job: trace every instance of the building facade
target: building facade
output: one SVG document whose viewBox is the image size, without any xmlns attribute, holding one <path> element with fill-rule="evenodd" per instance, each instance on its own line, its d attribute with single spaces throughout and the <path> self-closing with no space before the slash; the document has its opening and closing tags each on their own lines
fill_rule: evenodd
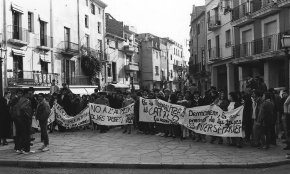
<svg viewBox="0 0 290 174">
<path fill-rule="evenodd" d="M 283 34 L 289 34 L 290 27 L 289 14 L 290 1 L 286 0 L 275 0 L 275 1 L 259 0 L 261 1 L 251 0 L 246 1 L 241 0 L 237 1 L 232 1 L 233 6 L 232 13 L 232 20 L 231 24 L 235 28 L 234 33 L 234 44 L 233 48 L 234 52 L 234 62 L 238 67 L 239 90 L 245 90 L 247 80 L 252 77 L 259 77 L 263 79 L 268 88 L 277 88 L 286 86 L 285 71 L 285 65 L 289 64 L 289 60 L 285 61 L 285 54 L 281 44 L 281 41 Z"/>
<path fill-rule="evenodd" d="M 121 22 L 117 20 L 112 16 L 110 14 L 106 14 L 106 40 L 105 55 L 107 63 L 106 64 L 106 68 L 104 68 L 106 75 L 106 84 L 112 84 L 116 86 L 124 86 L 138 90 L 140 89 L 139 80 L 139 45 L 138 41 L 135 36 L 137 32 L 134 26 L 126 26 Z"/>
<path fill-rule="evenodd" d="M 58 84 L 67 83 L 70 85 L 91 85 L 89 78 L 83 75 L 81 64 L 81 51 L 83 47 L 88 48 L 96 53 L 96 58 L 101 60 L 104 46 L 104 26 L 105 22 L 104 17 L 104 11 L 106 4 L 99 0 L 72 0 L 74 1 L 60 0 L 56 1 L 50 0 L 43 0 L 41 4 L 36 0 L 3 0 L 1 6 L 2 10 L 0 16 L 1 21 L 0 26 L 3 33 L 2 41 L 7 49 L 7 55 L 4 60 L 3 67 L 4 76 L 3 77 L 4 87 L 31 86 L 38 88 L 50 86 L 52 80 L 55 79 Z M 92 84 L 99 84 L 98 81 Z"/>
<path fill-rule="evenodd" d="M 211 85 L 216 87 L 220 90 L 222 90 L 228 93 L 232 91 L 238 90 L 238 80 L 237 66 L 233 62 L 232 40 L 233 38 L 233 28 L 231 24 L 231 1 L 210 0 L 206 0 L 206 9 L 205 13 L 206 17 L 207 39 L 207 57 L 211 72 Z"/>
<path fill-rule="evenodd" d="M 207 32 L 206 28 L 207 22 L 206 24 L 205 6 L 197 6 L 197 7 L 193 5 L 192 13 L 191 14 L 190 29 L 189 52 L 190 52 L 189 67 L 190 76 L 191 80 L 191 83 L 196 86 L 196 90 L 198 90 L 202 95 L 209 87 L 211 82 L 210 79 L 210 74 L 208 66 L 208 59 L 206 58 L 207 54 Z"/>
</svg>

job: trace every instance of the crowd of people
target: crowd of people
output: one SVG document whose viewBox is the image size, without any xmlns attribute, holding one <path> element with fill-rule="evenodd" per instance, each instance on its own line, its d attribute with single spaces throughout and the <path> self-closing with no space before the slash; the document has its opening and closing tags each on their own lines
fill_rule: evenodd
<svg viewBox="0 0 290 174">
<path fill-rule="evenodd" d="M 255 85 L 252 80 L 248 92 L 231 92 L 228 94 L 224 91 L 211 87 L 202 97 L 199 91 L 193 90 L 179 91 L 173 92 L 166 88 L 161 90 L 155 89 L 151 91 L 147 90 L 143 90 L 131 92 L 128 91 L 123 93 L 119 91 L 113 93 L 99 92 L 96 88 L 95 93 L 88 95 L 83 95 L 73 94 L 65 83 L 60 90 L 53 82 L 50 90 L 50 94 L 40 94 L 34 95 L 34 89 L 30 88 L 26 90 L 19 90 L 14 94 L 8 91 L 0 101 L 0 136 L 2 145 L 7 145 L 7 138 L 14 137 L 15 149 L 16 152 L 26 154 L 30 152 L 31 140 L 33 141 L 31 128 L 32 118 L 34 117 L 39 120 L 41 132 L 41 140 L 44 144 L 40 150 L 47 152 L 49 143 L 47 131 L 47 120 L 49 115 L 50 109 L 56 103 L 60 104 L 69 115 L 74 116 L 81 112 L 90 103 L 105 105 L 118 109 L 129 105 L 135 102 L 134 113 L 135 116 L 133 125 L 127 125 L 123 127 L 123 133 L 131 134 L 133 128 L 142 134 L 149 134 L 164 137 L 180 138 L 181 140 L 189 138 L 197 142 L 205 142 L 222 144 L 226 144 L 240 148 L 246 145 L 250 145 L 262 149 L 268 149 L 271 145 L 275 147 L 277 138 L 281 138 L 286 145 L 285 150 L 290 150 L 289 132 L 290 128 L 290 97 L 287 90 L 282 90 L 281 93 L 272 89 L 267 90 L 266 85 Z M 216 105 L 225 111 L 230 111 L 242 105 L 244 106 L 243 119 L 243 126 L 244 138 L 224 138 L 199 134 L 193 132 L 178 124 L 170 124 L 148 123 L 139 121 L 139 107 L 140 97 L 148 99 L 159 99 L 174 104 L 182 105 L 187 108 L 208 105 Z M 109 131 L 111 127 L 107 126 L 98 125 L 92 124 L 93 129 L 99 129 L 101 134 Z M 49 126 L 50 132 L 54 131 L 57 121 Z M 67 131 L 67 129 L 58 124 L 58 131 Z"/>
</svg>

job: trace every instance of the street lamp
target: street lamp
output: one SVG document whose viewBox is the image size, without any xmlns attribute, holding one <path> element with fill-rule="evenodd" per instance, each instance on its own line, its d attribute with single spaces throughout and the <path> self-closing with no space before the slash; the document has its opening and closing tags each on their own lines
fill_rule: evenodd
<svg viewBox="0 0 290 174">
<path fill-rule="evenodd" d="M 288 50 L 290 47 L 290 35 L 283 35 L 281 41 L 282 46 L 285 50 L 285 59 L 284 57 L 285 64 L 284 62 L 285 70 L 285 89 L 288 90 L 289 90 L 289 58 L 288 60 L 289 55 Z"/>
<path fill-rule="evenodd" d="M 6 49 L 1 47 L 0 50 L 0 78 L 1 76 L 0 83 L 0 95 L 2 98 L 3 94 L 3 80 L 2 69 L 2 65 L 3 59 L 5 59 L 6 54 L 7 50 Z"/>
</svg>

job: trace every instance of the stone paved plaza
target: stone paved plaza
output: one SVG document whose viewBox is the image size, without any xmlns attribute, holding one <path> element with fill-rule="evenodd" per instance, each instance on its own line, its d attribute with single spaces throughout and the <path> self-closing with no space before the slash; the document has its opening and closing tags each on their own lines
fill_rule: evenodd
<svg viewBox="0 0 290 174">
<path fill-rule="evenodd" d="M 198 142 L 198 143 L 188 139 L 182 141 L 179 139 L 161 137 L 154 135 L 145 135 L 134 132 L 131 135 L 123 134 L 119 127 L 111 130 L 103 135 L 96 131 L 88 130 L 60 133 L 62 132 L 56 132 L 49 134 L 50 140 L 50 151 L 46 152 L 35 151 L 37 153 L 28 155 L 18 154 L 13 151 L 13 142 L 6 146 L 0 146 L 0 164 L 8 161 L 20 163 L 22 162 L 53 163 L 59 163 L 99 164 L 144 165 L 169 165 L 173 166 L 184 165 L 196 165 L 233 166 L 237 165 L 246 166 L 258 164 L 264 165 L 268 163 L 289 163 L 285 158 L 285 153 L 282 149 L 280 142 L 277 146 L 273 146 L 268 150 L 260 150 L 256 148 L 248 147 L 239 148 L 222 145 Z M 35 134 L 36 139 L 31 150 L 37 150 L 41 145 L 39 134 Z"/>
</svg>

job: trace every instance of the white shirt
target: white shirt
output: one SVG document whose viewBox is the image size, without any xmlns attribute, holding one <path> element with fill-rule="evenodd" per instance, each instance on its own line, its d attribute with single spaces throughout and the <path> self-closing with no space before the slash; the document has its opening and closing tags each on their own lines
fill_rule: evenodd
<svg viewBox="0 0 290 174">
<path fill-rule="evenodd" d="M 230 104 L 228 106 L 228 111 L 231 111 L 235 109 L 235 102 L 230 102 Z"/>
</svg>

